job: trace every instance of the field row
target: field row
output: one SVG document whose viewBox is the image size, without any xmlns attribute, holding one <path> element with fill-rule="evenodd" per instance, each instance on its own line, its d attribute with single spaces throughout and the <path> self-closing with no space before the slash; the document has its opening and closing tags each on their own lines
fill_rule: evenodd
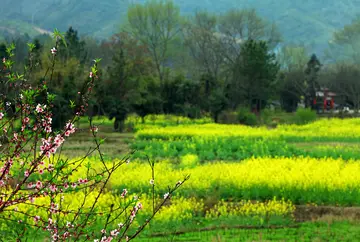
<svg viewBox="0 0 360 242">
<path fill-rule="evenodd" d="M 179 194 L 186 197 L 193 197 L 210 199 L 215 201 L 223 199 L 228 200 L 256 200 L 265 201 L 275 197 L 284 198 L 298 204 L 314 203 L 321 204 L 360 205 L 360 163 L 353 161 L 345 161 L 341 159 L 326 158 L 322 159 L 306 158 L 254 158 L 238 162 L 217 162 L 200 165 L 196 155 L 188 155 L 183 157 L 180 164 L 174 165 L 171 160 L 161 160 L 155 164 L 155 185 L 156 193 L 160 195 L 166 193 L 169 185 L 173 185 L 187 174 L 191 175 L 190 180 L 180 189 Z M 151 169 L 147 163 L 140 161 L 125 165 L 118 170 L 110 181 L 108 188 L 116 193 L 120 193 L 125 188 L 132 192 L 149 194 L 151 190 L 150 180 L 151 176 Z M 102 165 L 93 158 L 88 160 L 94 170 L 102 170 Z M 83 178 L 86 173 L 85 168 L 72 175 L 74 179 Z"/>
<path fill-rule="evenodd" d="M 203 201 L 192 198 L 173 197 L 168 204 L 164 206 L 151 222 L 151 226 L 146 228 L 144 235 L 150 235 L 154 233 L 168 232 L 175 228 L 178 230 L 187 230 L 197 228 L 204 226 L 229 226 L 236 221 L 236 225 L 249 226 L 269 226 L 273 225 L 284 226 L 290 225 L 294 223 L 294 212 L 295 208 L 292 203 L 282 200 L 273 200 L 262 203 L 258 202 L 244 201 L 237 203 L 228 204 L 220 201 L 210 208 L 206 206 Z M 105 216 L 97 213 L 101 212 L 107 214 L 111 204 L 122 205 L 123 208 L 128 204 L 132 204 L 129 208 L 133 206 L 138 206 L 139 202 L 142 204 L 141 208 L 128 232 L 129 235 L 133 234 L 138 226 L 145 222 L 152 214 L 152 199 L 146 195 L 140 195 L 138 200 L 133 199 L 134 194 L 128 195 L 123 198 L 118 195 L 113 195 L 110 193 L 105 193 L 100 197 L 94 211 L 97 215 L 91 216 L 90 223 L 91 230 L 98 234 L 103 228 Z M 0 235 L 4 239 L 11 239 L 11 233 L 3 233 L 2 231 L 13 231 L 22 230 L 22 224 L 12 222 L 12 220 L 36 226 L 43 223 L 48 223 L 41 218 L 47 218 L 48 209 L 46 209 L 50 203 L 49 199 L 41 198 L 37 198 L 31 206 L 28 204 L 21 204 L 8 209 L 9 221 L 1 225 Z M 90 211 L 90 206 L 97 196 L 96 191 L 86 195 L 81 192 L 77 192 L 65 195 L 60 203 L 60 198 L 55 199 L 54 203 L 60 205 L 59 209 L 66 208 L 67 211 L 78 211 L 83 201 L 84 196 L 87 196 L 87 201 L 85 205 L 81 210 L 84 214 Z M 128 215 L 121 210 L 112 211 L 109 221 L 115 220 L 109 223 L 107 227 L 110 230 L 117 228 L 119 223 L 125 223 L 126 219 Z M 72 221 L 76 213 L 70 213 L 61 215 L 53 214 L 56 222 L 60 215 L 61 219 L 57 226 L 67 226 L 64 221 Z M 47 232 L 38 231 L 37 236 L 46 237 Z M 36 227 L 31 228 L 25 232 L 29 234 L 36 232 Z M 161 203 L 162 199 L 157 198 L 154 203 L 158 204 Z"/>
<path fill-rule="evenodd" d="M 130 143 L 130 148 L 139 151 L 134 154 L 134 158 L 144 159 L 148 156 L 152 158 L 180 158 L 185 155 L 190 154 L 197 155 L 201 161 L 226 160 L 241 160 L 253 157 L 283 157 L 306 156 L 317 158 L 328 157 L 335 158 L 341 158 L 345 160 L 360 159 L 360 146 L 353 143 L 342 143 L 331 145 L 325 143 L 314 145 L 307 147 L 298 143 L 289 143 L 282 139 L 250 138 L 235 137 L 213 138 L 191 137 L 191 138 L 179 140 L 160 140 L 156 139 L 150 140 L 144 140 L 138 139 Z"/>
<path fill-rule="evenodd" d="M 237 137 L 254 138 L 281 138 L 287 141 L 293 142 L 316 141 L 341 141 L 353 142 L 360 141 L 360 120 L 356 119 L 349 119 L 345 120 L 337 119 L 323 119 L 310 124 L 301 126 L 293 125 L 281 125 L 274 129 L 269 129 L 265 127 L 258 127 L 254 128 L 246 126 L 240 125 L 203 124 L 201 125 L 185 125 L 162 127 L 149 127 L 139 130 L 136 134 L 136 138 L 148 140 L 156 139 L 167 140 L 183 140 L 195 137 L 199 137 L 211 139 L 217 139 L 225 137 L 233 138 Z"/>
</svg>

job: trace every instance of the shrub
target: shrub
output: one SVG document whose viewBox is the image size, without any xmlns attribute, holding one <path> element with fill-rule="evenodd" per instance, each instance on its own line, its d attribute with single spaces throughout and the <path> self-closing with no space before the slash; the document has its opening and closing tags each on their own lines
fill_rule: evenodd
<svg viewBox="0 0 360 242">
<path fill-rule="evenodd" d="M 199 159 L 197 155 L 189 154 L 181 157 L 180 166 L 183 168 L 192 168 L 196 167 L 199 163 Z"/>
<path fill-rule="evenodd" d="M 237 116 L 238 118 L 239 123 L 246 125 L 253 126 L 257 125 L 258 123 L 256 115 L 254 113 L 250 112 L 248 108 L 242 107 L 240 108 L 239 108 Z"/>
<path fill-rule="evenodd" d="M 308 108 L 309 109 L 302 108 L 298 108 L 295 114 L 294 120 L 297 125 L 306 124 L 314 121 L 317 119 L 317 115 L 316 112 Z"/>
</svg>

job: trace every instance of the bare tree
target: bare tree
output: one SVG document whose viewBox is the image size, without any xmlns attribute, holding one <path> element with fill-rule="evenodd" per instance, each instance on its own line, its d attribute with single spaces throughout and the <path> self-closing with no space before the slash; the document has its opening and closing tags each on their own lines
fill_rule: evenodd
<svg viewBox="0 0 360 242">
<path fill-rule="evenodd" d="M 261 40 L 266 41 L 270 49 L 273 49 L 281 40 L 280 34 L 275 24 L 270 24 L 263 19 L 258 15 L 254 9 L 247 9 L 241 10 L 237 9 L 235 10 L 231 10 L 221 15 L 219 21 L 219 32 L 222 37 L 223 54 L 225 58 L 230 64 L 234 64 L 239 57 L 241 48 L 240 49 L 240 44 L 248 40 Z"/>
<path fill-rule="evenodd" d="M 337 64 L 332 72 L 332 77 L 330 81 L 331 87 L 338 95 L 346 98 L 346 100 L 353 104 L 355 110 L 359 110 L 360 106 L 360 71 L 359 67 L 354 64 L 342 63 Z"/>
<path fill-rule="evenodd" d="M 221 67 L 223 63 L 223 57 L 221 51 L 222 51 L 219 39 L 216 35 L 217 29 L 217 18 L 216 16 L 206 12 L 198 12 L 184 25 L 183 32 L 185 43 L 188 47 L 190 51 L 190 54 L 194 59 L 200 73 L 204 73 L 208 74 L 217 79 L 220 73 Z"/>
<path fill-rule="evenodd" d="M 165 65 L 168 58 L 170 42 L 179 34 L 181 28 L 180 21 L 180 9 L 171 1 L 159 0 L 161 1 L 154 0 L 146 2 L 145 4 L 136 4 L 129 7 L 128 12 L 128 31 L 148 47 L 148 49 L 155 64 L 161 82 L 164 78 L 165 70 Z"/>
</svg>

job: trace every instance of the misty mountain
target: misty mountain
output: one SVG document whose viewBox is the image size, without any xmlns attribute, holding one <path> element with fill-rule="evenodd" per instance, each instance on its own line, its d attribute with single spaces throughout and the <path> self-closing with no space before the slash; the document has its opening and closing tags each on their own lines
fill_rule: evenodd
<svg viewBox="0 0 360 242">
<path fill-rule="evenodd" d="M 183 14 L 191 14 L 198 10 L 205 10 L 218 13 L 235 8 L 255 8 L 259 14 L 268 20 L 276 23 L 282 33 L 285 43 L 304 43 L 313 49 L 320 50 L 327 47 L 327 43 L 335 30 L 342 28 L 345 24 L 349 24 L 360 12 L 360 0 L 245 0 L 175 0 L 174 2 L 179 5 Z M 119 30 L 121 22 L 126 18 L 127 7 L 132 3 L 141 3 L 145 0 L 56 0 L 2 0 L 0 8 L 0 30 L 18 31 L 22 32 L 26 30 L 29 32 L 34 30 L 33 26 L 46 30 L 57 28 L 64 32 L 71 25 L 82 34 L 103 38 L 108 37 Z"/>
</svg>

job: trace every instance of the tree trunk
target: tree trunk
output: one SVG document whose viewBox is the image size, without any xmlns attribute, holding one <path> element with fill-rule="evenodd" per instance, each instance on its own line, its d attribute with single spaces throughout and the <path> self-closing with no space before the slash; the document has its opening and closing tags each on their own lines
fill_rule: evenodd
<svg viewBox="0 0 360 242">
<path fill-rule="evenodd" d="M 114 131 L 119 132 L 123 132 L 124 128 L 124 120 L 118 119 L 120 118 L 115 118 L 114 125 Z"/>
</svg>

